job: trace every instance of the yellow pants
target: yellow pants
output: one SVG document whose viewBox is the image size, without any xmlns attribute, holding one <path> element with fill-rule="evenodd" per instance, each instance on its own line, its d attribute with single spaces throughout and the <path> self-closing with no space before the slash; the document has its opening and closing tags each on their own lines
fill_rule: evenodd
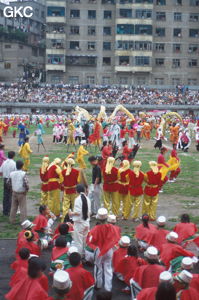
<svg viewBox="0 0 199 300">
<path fill-rule="evenodd" d="M 82 169 L 86 169 L 86 165 L 84 159 L 82 158 L 78 158 L 77 160 L 77 164 L 78 163 L 80 168 Z"/>
<path fill-rule="evenodd" d="M 63 221 L 70 208 L 73 210 L 74 206 L 74 202 L 76 197 L 77 197 L 77 194 L 76 193 L 70 194 L 68 194 L 64 193 L 63 206 L 63 214 L 62 221 Z"/>
<path fill-rule="evenodd" d="M 124 218 L 124 219 L 128 219 L 128 218 L 130 214 L 130 199 L 129 194 L 125 195 L 127 194 L 122 194 L 118 193 L 119 201 L 120 204 L 121 204 L 122 201 L 123 205 L 122 214 Z M 119 208 L 120 206 L 119 204 Z"/>
<path fill-rule="evenodd" d="M 43 205 L 48 205 L 48 192 L 41 191 L 41 197 L 40 204 Z"/>
<path fill-rule="evenodd" d="M 24 164 L 23 169 L 24 171 L 28 171 L 30 164 L 30 159 L 28 158 L 29 159 L 24 159 Z"/>
<path fill-rule="evenodd" d="M 72 136 L 70 135 L 69 137 L 68 135 L 67 144 L 67 145 L 70 144 L 75 145 L 75 137 L 74 139 L 73 134 Z"/>
<path fill-rule="evenodd" d="M 142 210 L 142 214 L 148 214 L 150 219 L 154 219 L 155 221 L 156 217 L 156 213 L 158 200 L 158 195 L 154 196 L 149 196 L 145 194 L 144 196 Z"/>
<path fill-rule="evenodd" d="M 60 214 L 60 189 L 56 189 L 56 190 L 49 191 L 48 194 L 48 207 L 52 213 L 53 213 L 57 216 L 61 215 Z"/>
<path fill-rule="evenodd" d="M 104 191 L 103 193 L 104 203 L 104 207 L 108 210 L 109 214 L 111 210 L 114 215 L 118 216 L 119 212 L 119 204 L 120 204 L 118 200 L 119 200 L 118 195 L 118 193 L 116 192 L 110 192 Z M 112 209 L 111 207 L 112 205 Z"/>
<path fill-rule="evenodd" d="M 139 218 L 140 214 L 141 201 L 142 197 L 143 196 L 134 196 L 130 195 L 130 211 L 131 213 L 132 207 L 134 208 L 132 218 L 134 219 Z"/>
</svg>

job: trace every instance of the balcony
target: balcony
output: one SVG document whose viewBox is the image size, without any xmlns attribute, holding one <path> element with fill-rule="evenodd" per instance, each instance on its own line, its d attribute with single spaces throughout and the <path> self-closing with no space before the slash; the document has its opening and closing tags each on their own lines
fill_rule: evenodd
<svg viewBox="0 0 199 300">
<path fill-rule="evenodd" d="M 117 72 L 121 72 L 136 73 L 148 73 L 152 72 L 152 67 L 150 66 L 115 66 L 115 71 Z"/>
<path fill-rule="evenodd" d="M 66 56 L 66 65 L 75 66 L 86 66 L 95 67 L 97 64 L 97 57 L 95 56 L 81 56 L 75 55 L 77 56 L 70 55 L 72 56 Z"/>
<path fill-rule="evenodd" d="M 59 71 L 66 72 L 66 68 L 65 65 L 58 65 L 50 64 L 46 64 L 46 71 Z"/>
</svg>

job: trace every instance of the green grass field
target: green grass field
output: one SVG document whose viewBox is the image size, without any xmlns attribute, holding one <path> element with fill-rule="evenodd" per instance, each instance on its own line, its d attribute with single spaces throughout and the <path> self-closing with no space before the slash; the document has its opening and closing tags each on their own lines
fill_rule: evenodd
<svg viewBox="0 0 199 300">
<path fill-rule="evenodd" d="M 182 171 L 176 183 L 174 184 L 166 184 L 164 188 L 164 196 L 173 199 L 173 206 L 175 209 L 175 204 L 180 203 L 181 206 L 192 215 L 193 211 L 198 210 L 199 208 L 198 198 L 199 194 L 199 163 L 198 152 L 193 149 L 187 154 L 181 153 L 178 154 L 181 160 L 181 167 Z M 33 178 L 28 196 L 29 200 L 34 203 L 35 209 L 39 204 L 40 193 L 39 176 L 39 168 L 44 154 L 38 153 L 35 150 L 31 157 L 31 166 L 29 178 Z M 156 160 L 158 155 L 158 150 L 153 150 L 153 145 L 154 141 L 150 142 L 150 146 L 144 142 L 141 149 L 138 152 L 136 158 L 142 161 L 142 169 L 145 173 L 149 168 L 147 163 L 151 160 Z M 10 225 L 8 218 L 1 215 L 0 218 L 0 238 L 15 238 L 17 233 L 20 229 L 20 225 Z M 54 158 L 59 157 L 64 160 L 68 154 L 76 150 L 71 148 L 69 152 L 66 152 L 66 145 L 61 144 L 50 146 L 46 154 L 49 155 L 51 162 Z M 51 137 L 52 128 L 45 128 L 44 142 L 47 136 L 51 144 Z M 87 163 L 86 176 L 89 183 L 91 182 L 91 169 L 88 162 Z M 195 213 L 192 220 L 199 224 L 199 217 Z M 2 179 L 0 179 L 0 201 L 2 201 Z M 90 154 L 99 154 L 99 151 L 95 152 L 95 148 L 92 146 Z M 123 231 L 128 233 L 128 226 L 124 226 Z M 35 129 L 32 125 L 30 129 L 32 135 Z M 7 150 L 11 150 L 8 145 Z M 30 216 L 31 220 L 34 216 Z M 19 159 L 18 154 L 16 159 Z M 179 215 L 177 210 L 176 215 Z M 175 222 L 176 220 L 170 220 Z M 130 232 L 132 232 L 131 228 Z"/>
</svg>

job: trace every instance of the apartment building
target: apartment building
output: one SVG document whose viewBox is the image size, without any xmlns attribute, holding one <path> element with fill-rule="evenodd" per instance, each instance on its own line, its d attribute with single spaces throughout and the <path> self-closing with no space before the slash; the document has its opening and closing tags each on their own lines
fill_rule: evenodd
<svg viewBox="0 0 199 300">
<path fill-rule="evenodd" d="M 48 82 L 67 82 L 72 84 L 133 85 L 146 85 L 173 86 L 180 84 L 195 86 L 199 85 L 199 57 L 199 0 L 58 0 L 46 0 L 46 77 Z"/>
<path fill-rule="evenodd" d="M 41 81 L 41 74 L 44 79 L 45 71 L 45 17 L 46 9 L 44 3 L 32 1 L 21 1 L 19 2 L 10 2 L 10 4 L 8 5 L 17 7 L 22 6 L 31 6 L 33 9 L 33 16 L 30 18 L 21 17 L 13 18 L 5 18 L 3 15 L 3 10 L 6 4 L 0 3 L 0 81 L 17 81 L 21 79 L 33 80 L 37 77 Z"/>
</svg>

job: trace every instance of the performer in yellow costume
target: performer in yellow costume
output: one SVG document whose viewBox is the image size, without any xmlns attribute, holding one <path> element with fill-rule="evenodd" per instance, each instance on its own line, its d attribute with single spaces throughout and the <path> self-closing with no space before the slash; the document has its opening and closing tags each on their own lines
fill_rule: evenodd
<svg viewBox="0 0 199 300">
<path fill-rule="evenodd" d="M 80 168 L 82 169 L 86 169 L 86 165 L 84 160 L 84 156 L 90 153 L 84 148 L 84 145 L 86 145 L 86 140 L 82 140 L 81 143 L 81 145 L 78 150 L 77 154 L 77 158 L 76 160 L 79 165 Z"/>
<path fill-rule="evenodd" d="M 0 142 L 3 142 L 2 135 L 3 137 L 3 130 L 5 126 L 6 128 L 6 124 L 1 120 L 0 121 Z"/>
<path fill-rule="evenodd" d="M 68 145 L 67 152 L 69 148 L 69 145 L 74 145 L 76 149 L 75 143 L 75 139 L 74 136 L 75 128 L 72 122 L 70 120 L 68 127 L 68 132 L 67 147 Z"/>
<path fill-rule="evenodd" d="M 41 188 L 41 202 L 40 200 L 41 205 L 47 205 L 48 197 L 48 171 L 49 161 L 49 157 L 47 156 L 45 156 L 42 161 L 42 165 L 40 169 Z"/>
<path fill-rule="evenodd" d="M 21 146 L 19 151 L 19 155 L 23 158 L 24 162 L 23 170 L 26 171 L 28 171 L 30 163 L 30 155 L 33 151 L 31 150 L 29 142 L 29 138 L 27 137 L 26 137 L 23 144 Z"/>
<path fill-rule="evenodd" d="M 60 167 L 61 161 L 61 159 L 57 158 L 49 165 L 48 170 L 48 206 L 51 212 L 58 216 L 60 215 L 60 190 L 63 179 L 62 172 Z"/>
</svg>

